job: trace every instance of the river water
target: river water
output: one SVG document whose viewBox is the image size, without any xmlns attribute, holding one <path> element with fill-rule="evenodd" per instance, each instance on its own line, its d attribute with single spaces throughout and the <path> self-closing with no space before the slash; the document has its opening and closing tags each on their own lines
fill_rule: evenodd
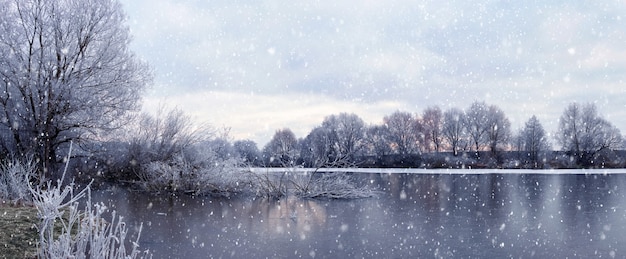
<svg viewBox="0 0 626 259">
<path fill-rule="evenodd" d="M 223 198 L 161 195 L 131 192 L 116 187 L 94 192 L 93 199 L 109 205 L 134 229 L 143 221 L 140 248 L 150 250 L 156 258 L 437 258 L 530 258 L 573 258 L 626 258 L 626 171 L 576 171 L 554 174 L 547 170 L 528 174 L 472 170 L 465 173 L 446 173 L 442 171 L 420 171 L 423 173 L 354 173 L 358 179 L 380 190 L 380 194 L 374 198 L 350 200 L 304 200 L 291 197 L 280 200 L 271 200 L 256 198 Z"/>
</svg>

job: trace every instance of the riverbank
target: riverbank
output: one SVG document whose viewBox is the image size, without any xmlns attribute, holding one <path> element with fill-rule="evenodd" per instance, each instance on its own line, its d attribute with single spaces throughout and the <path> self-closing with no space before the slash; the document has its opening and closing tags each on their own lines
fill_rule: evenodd
<svg viewBox="0 0 626 259">
<path fill-rule="evenodd" d="M 37 242 L 39 233 L 36 227 L 39 221 L 36 208 L 31 206 L 15 206 L 0 202 L 0 258 L 36 258 L 37 250 Z"/>
</svg>

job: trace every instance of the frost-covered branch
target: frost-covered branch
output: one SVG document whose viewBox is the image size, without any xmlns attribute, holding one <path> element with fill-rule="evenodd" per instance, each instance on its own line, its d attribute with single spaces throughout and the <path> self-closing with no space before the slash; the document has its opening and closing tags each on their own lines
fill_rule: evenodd
<svg viewBox="0 0 626 259">
<path fill-rule="evenodd" d="M 107 208 L 101 203 L 92 205 L 90 185 L 75 195 L 71 186 L 62 187 L 59 185 L 53 186 L 49 180 L 45 188 L 38 187 L 30 189 L 34 196 L 34 203 L 37 208 L 41 223 L 38 227 L 40 235 L 38 254 L 40 258 L 128 258 L 149 257 L 148 253 L 139 251 L 139 239 L 141 231 L 141 225 L 136 238 L 132 243 L 130 249 L 126 249 L 128 230 L 121 216 L 116 216 L 116 211 L 112 212 L 110 222 L 103 218 Z M 84 210 L 79 210 L 79 201 L 82 197 L 87 199 Z"/>
<path fill-rule="evenodd" d="M 107 208 L 102 204 L 92 204 L 91 197 L 91 183 L 75 194 L 73 182 L 69 185 L 62 185 L 69 161 L 69 153 L 62 179 L 57 180 L 55 185 L 52 181 L 48 181 L 44 184 L 35 186 L 28 185 L 29 190 L 33 197 L 33 202 L 37 209 L 41 222 L 38 227 L 39 233 L 39 258 L 138 258 L 141 254 L 138 243 L 141 229 L 128 252 L 126 248 L 128 230 L 121 217 L 116 218 L 116 214 L 113 210 L 110 222 L 105 221 L 103 214 Z M 79 202 L 83 198 L 87 199 L 83 212 L 79 210 Z"/>
<path fill-rule="evenodd" d="M 267 198 L 276 199 L 281 198 L 287 195 L 288 191 L 288 182 L 286 178 L 288 176 L 288 172 L 286 171 L 279 174 L 281 175 L 272 174 L 269 172 L 262 173 L 258 173 L 250 172 L 253 177 L 256 189 L 255 194 L 259 196 Z"/>
<path fill-rule="evenodd" d="M 0 199 L 4 199 L 16 203 L 23 201 L 24 202 L 28 202 L 32 200 L 32 197 L 29 191 L 29 183 L 34 176 L 36 175 L 37 169 L 36 163 L 32 157 L 28 157 L 23 160 L 13 158 L 3 161 L 0 165 Z"/>
<path fill-rule="evenodd" d="M 140 182 L 145 189 L 151 191 L 168 191 L 227 196 L 245 190 L 251 183 L 250 175 L 240 172 L 238 159 L 221 159 L 215 154 L 209 150 L 200 151 L 195 150 L 188 154 L 176 154 L 173 159 L 166 161 L 154 161 L 142 167 L 140 178 Z"/>
<path fill-rule="evenodd" d="M 302 198 L 320 198 L 343 199 L 349 199 L 373 197 L 376 193 L 374 190 L 366 186 L 357 184 L 352 176 L 346 173 L 341 172 L 329 173 L 321 173 L 311 173 L 302 177 L 296 177 L 292 182 L 295 195 Z"/>
</svg>

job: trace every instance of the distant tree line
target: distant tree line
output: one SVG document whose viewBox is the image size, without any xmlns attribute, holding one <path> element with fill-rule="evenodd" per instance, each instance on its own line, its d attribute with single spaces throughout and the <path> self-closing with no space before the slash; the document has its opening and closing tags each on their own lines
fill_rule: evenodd
<svg viewBox="0 0 626 259">
<path fill-rule="evenodd" d="M 519 129 L 513 130 L 507 116 L 498 106 L 475 100 L 467 109 L 451 108 L 444 111 L 436 106 L 426 108 L 420 115 L 400 110 L 384 117 L 381 124 L 367 125 L 355 114 L 343 113 L 328 116 L 304 138 L 297 138 L 289 128 L 277 130 L 271 140 L 260 150 L 252 140 L 235 140 L 233 152 L 251 165 L 276 167 L 300 165 L 306 167 L 339 166 L 406 167 L 468 167 L 564 168 L 579 167 L 623 167 L 625 158 L 617 150 L 623 147 L 623 138 L 619 130 L 599 114 L 594 103 L 581 104 L 572 103 L 565 109 L 559 121 L 559 127 L 554 136 L 556 151 L 539 119 L 534 115 Z"/>
</svg>

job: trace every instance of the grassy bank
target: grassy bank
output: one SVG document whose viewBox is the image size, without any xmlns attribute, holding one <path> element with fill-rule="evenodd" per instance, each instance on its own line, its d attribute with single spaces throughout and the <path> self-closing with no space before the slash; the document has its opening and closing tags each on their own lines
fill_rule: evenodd
<svg viewBox="0 0 626 259">
<path fill-rule="evenodd" d="M 37 216 L 37 209 L 33 207 L 15 206 L 11 206 L 0 204 L 0 258 L 36 258 L 37 251 L 38 231 L 35 225 L 39 223 L 39 219 Z"/>
</svg>

